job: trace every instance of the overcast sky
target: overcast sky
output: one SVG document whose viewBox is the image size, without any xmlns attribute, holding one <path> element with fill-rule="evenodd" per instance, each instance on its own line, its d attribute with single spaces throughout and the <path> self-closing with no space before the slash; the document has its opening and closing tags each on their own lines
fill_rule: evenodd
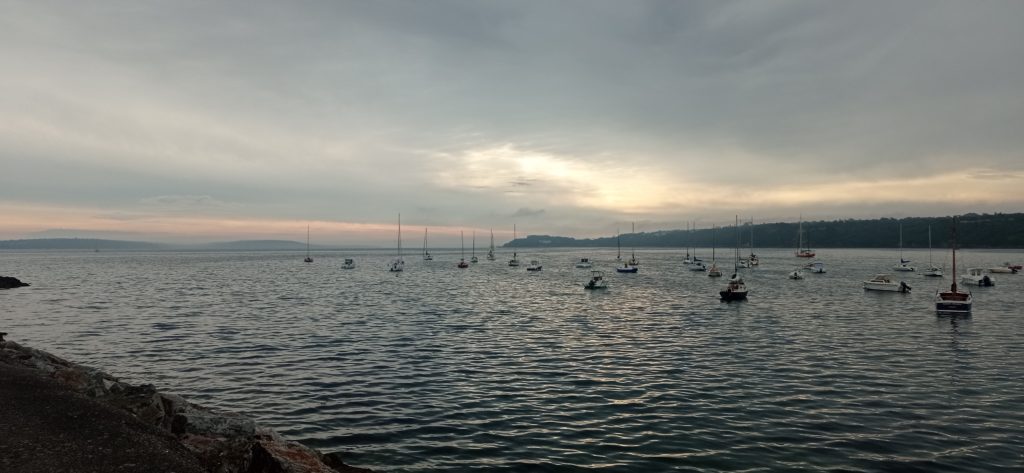
<svg viewBox="0 0 1024 473">
<path fill-rule="evenodd" d="M 1018 1 L 558 1 L 139 1 L 0 1 L 0 239 L 67 234 L 170 241 L 269 238 L 303 239 L 307 223 L 320 243 L 363 244 L 392 239 L 398 212 L 410 236 L 429 226 L 439 245 L 457 244 L 458 232 L 494 228 L 500 244 L 517 224 L 521 234 L 608 235 L 636 220 L 638 231 L 732 222 L 734 214 L 763 221 L 929 215 L 1024 210 L 1024 2 Z"/>
</svg>

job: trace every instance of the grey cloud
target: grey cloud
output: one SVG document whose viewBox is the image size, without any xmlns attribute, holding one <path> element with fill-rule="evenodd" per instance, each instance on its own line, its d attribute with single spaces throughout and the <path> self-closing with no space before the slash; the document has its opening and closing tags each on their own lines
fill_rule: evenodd
<svg viewBox="0 0 1024 473">
<path fill-rule="evenodd" d="M 515 3 L 456 1 L 171 2 L 139 3 L 14 2 L 0 19 L 0 61 L 20 65 L 0 78 L 0 164 L 9 171 L 0 176 L 3 192 L 49 203 L 84 202 L 125 212 L 200 209 L 263 217 L 387 221 L 401 209 L 421 208 L 415 219 L 500 226 L 518 210 L 543 206 L 546 212 L 535 217 L 565 231 L 613 225 L 632 216 L 560 204 L 559 194 L 574 191 L 527 175 L 501 188 L 446 189 L 432 180 L 437 167 L 428 156 L 509 143 L 587 163 L 651 169 L 684 183 L 776 187 L 835 178 L 872 179 L 943 171 L 963 165 L 1005 170 L 1018 162 L 1024 118 L 1024 54 L 1023 3 L 935 1 L 821 3 L 798 1 L 595 2 L 587 1 Z M 750 205 L 764 215 L 788 215 L 794 211 Z M 188 156 L 200 164 L 174 166 Z M 555 204 L 532 201 L 548 195 Z M 834 212 L 858 212 L 838 205 Z"/>
</svg>

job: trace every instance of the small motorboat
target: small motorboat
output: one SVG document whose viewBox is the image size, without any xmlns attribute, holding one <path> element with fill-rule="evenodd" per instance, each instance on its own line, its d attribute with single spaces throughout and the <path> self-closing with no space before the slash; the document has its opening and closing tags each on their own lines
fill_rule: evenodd
<svg viewBox="0 0 1024 473">
<path fill-rule="evenodd" d="M 826 273 L 823 263 L 819 261 L 814 261 L 810 266 L 811 272 L 817 274 L 822 274 Z"/>
<path fill-rule="evenodd" d="M 737 263 L 738 268 L 745 269 L 750 267 L 750 264 L 748 260 L 744 260 L 740 259 Z"/>
<path fill-rule="evenodd" d="M 592 264 L 589 258 L 582 258 L 577 262 L 575 264 L 575 268 L 592 268 Z"/>
<path fill-rule="evenodd" d="M 943 269 L 935 266 L 931 265 L 923 270 L 922 275 L 926 277 L 943 277 Z"/>
<path fill-rule="evenodd" d="M 801 280 L 805 278 L 799 268 L 797 268 L 790 272 L 787 277 L 790 279 L 795 280 Z"/>
<path fill-rule="evenodd" d="M 464 259 L 460 259 L 460 261 L 457 265 L 458 268 L 463 269 L 467 268 L 470 266 L 469 265 Z"/>
<path fill-rule="evenodd" d="M 1011 269 L 1019 271 L 1024 270 L 1024 265 L 1016 264 L 1012 264 L 1009 262 L 1004 262 L 1003 265 Z"/>
<path fill-rule="evenodd" d="M 891 275 L 885 274 L 879 274 L 871 279 L 863 282 L 863 288 L 866 290 L 892 292 L 908 293 L 911 291 L 911 287 L 902 281 L 896 281 Z"/>
<path fill-rule="evenodd" d="M 1011 268 L 1007 266 L 1000 266 L 996 267 L 988 268 L 987 271 L 994 274 L 998 273 L 1001 274 L 1017 274 L 1018 270 Z"/>
<path fill-rule="evenodd" d="M 711 266 L 707 269 L 707 276 L 710 277 L 720 277 L 722 276 L 722 272 L 718 269 L 717 265 L 713 262 Z"/>
<path fill-rule="evenodd" d="M 389 272 L 400 272 L 404 271 L 404 264 L 405 266 L 404 260 L 400 258 L 396 258 L 390 263 L 389 268 Z"/>
<path fill-rule="evenodd" d="M 968 273 L 961 276 L 961 283 L 963 284 L 981 287 L 991 287 L 995 286 L 995 282 L 994 278 L 984 273 L 984 271 L 980 268 L 968 268 Z"/>
<path fill-rule="evenodd" d="M 607 283 L 604 277 L 603 272 L 599 271 L 591 271 L 591 278 L 588 283 L 584 284 L 584 288 L 590 290 L 607 289 Z"/>
<path fill-rule="evenodd" d="M 637 273 L 638 271 L 638 267 L 636 266 L 631 266 L 627 263 L 624 263 L 623 266 L 619 267 L 616 268 L 616 271 L 620 273 Z"/>
<path fill-rule="evenodd" d="M 355 264 L 353 259 L 351 258 L 345 258 L 342 265 L 341 266 L 342 269 L 353 269 L 355 268 Z"/>
<path fill-rule="evenodd" d="M 539 262 L 538 260 L 531 260 L 529 264 L 526 268 L 527 271 L 540 271 L 542 270 L 542 266 Z"/>
<path fill-rule="evenodd" d="M 707 270 L 707 266 L 703 262 L 703 261 L 695 257 L 691 261 L 687 266 L 690 271 L 700 272 L 704 272 Z"/>
</svg>

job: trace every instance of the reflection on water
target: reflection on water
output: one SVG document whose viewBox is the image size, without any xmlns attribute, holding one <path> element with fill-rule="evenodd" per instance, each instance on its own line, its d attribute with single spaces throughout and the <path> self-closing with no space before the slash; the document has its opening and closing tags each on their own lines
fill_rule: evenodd
<svg viewBox="0 0 1024 473">
<path fill-rule="evenodd" d="M 860 282 L 892 266 L 892 251 L 824 250 L 820 255 L 830 270 L 795 282 L 785 277 L 799 262 L 786 251 L 762 251 L 761 267 L 741 271 L 751 292 L 747 303 L 720 304 L 717 291 L 724 282 L 685 269 L 680 251 L 645 251 L 639 274 L 614 273 L 615 249 L 604 251 L 522 251 L 520 260 L 540 259 L 545 270 L 534 273 L 487 260 L 458 271 L 458 252 L 436 252 L 434 262 L 408 260 L 404 274 L 388 274 L 386 253 L 323 253 L 306 265 L 298 253 L 2 253 L 3 272 L 33 283 L 33 287 L 0 292 L 4 328 L 12 338 L 115 373 L 132 382 L 151 382 L 204 404 L 249 413 L 291 437 L 323 449 L 347 451 L 351 463 L 393 471 L 504 467 L 521 470 L 591 468 L 636 471 L 691 469 L 720 472 L 761 467 L 776 470 L 1012 470 L 1021 466 L 1024 334 L 1020 307 L 1024 276 L 1001 275 L 999 287 L 976 289 L 972 318 L 935 317 L 932 304 L 933 291 L 949 281 L 900 274 L 915 290 L 910 294 L 864 292 Z M 607 291 L 584 291 L 591 270 L 572 268 L 580 256 L 592 258 L 610 281 Z M 1024 259 L 1021 254 L 977 253 L 967 255 L 975 266 Z M 356 270 L 340 270 L 343 258 L 355 255 Z"/>
</svg>

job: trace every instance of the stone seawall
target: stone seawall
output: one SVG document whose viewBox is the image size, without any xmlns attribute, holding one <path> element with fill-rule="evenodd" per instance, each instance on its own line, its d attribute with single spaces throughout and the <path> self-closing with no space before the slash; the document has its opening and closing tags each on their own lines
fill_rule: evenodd
<svg viewBox="0 0 1024 473">
<path fill-rule="evenodd" d="M 12 341 L 3 341 L 0 337 L 0 367 L 6 365 L 22 371 L 26 368 L 40 377 L 54 381 L 69 392 L 83 395 L 104 405 L 126 412 L 143 423 L 157 428 L 171 435 L 195 457 L 201 467 L 212 473 L 365 473 L 371 470 L 349 466 L 343 463 L 338 454 L 324 454 L 295 442 L 288 441 L 272 430 L 257 424 L 251 419 L 237 414 L 219 412 L 191 403 L 179 396 L 158 391 L 151 385 L 129 385 L 104 372 L 70 362 L 46 352 L 22 346 Z M 135 471 L 150 471 L 144 464 Z M 43 452 L 48 446 L 35 446 Z"/>
</svg>

